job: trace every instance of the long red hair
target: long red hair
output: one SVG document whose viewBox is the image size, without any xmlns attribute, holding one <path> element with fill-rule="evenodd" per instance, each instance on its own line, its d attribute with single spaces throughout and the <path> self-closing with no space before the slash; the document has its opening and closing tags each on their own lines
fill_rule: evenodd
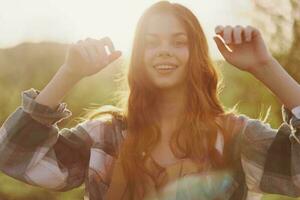
<svg viewBox="0 0 300 200">
<path fill-rule="evenodd" d="M 187 82 L 187 102 L 184 115 L 182 117 L 182 122 L 174 133 L 171 139 L 171 148 L 177 158 L 190 158 L 204 166 L 203 169 L 209 164 L 215 168 L 225 168 L 230 164 L 224 155 L 220 154 L 215 148 L 218 129 L 223 134 L 225 147 L 232 134 L 224 129 L 222 125 L 229 115 L 231 117 L 234 111 L 226 113 L 218 97 L 222 85 L 217 72 L 209 55 L 208 44 L 203 30 L 195 15 L 189 9 L 179 4 L 162 1 L 153 5 L 144 12 L 137 24 L 127 76 L 129 91 L 122 109 L 127 129 L 127 135 L 122 145 L 120 152 L 120 157 L 125 175 L 128 181 L 130 191 L 132 195 L 135 191 L 136 184 L 145 184 L 143 171 L 145 155 L 148 156 L 155 146 L 159 141 L 161 134 L 157 120 L 157 91 L 151 86 L 143 69 L 144 35 L 147 22 L 154 14 L 169 12 L 178 18 L 182 23 L 187 31 L 188 35 L 189 47 L 190 55 L 188 63 Z"/>
<path fill-rule="evenodd" d="M 163 1 L 155 4 L 146 10 L 138 22 L 135 34 L 129 67 L 128 74 L 129 94 L 127 104 L 125 107 L 127 122 L 127 137 L 123 144 L 120 154 L 123 167 L 126 176 L 128 180 L 132 194 L 137 183 L 143 184 L 143 168 L 144 154 L 148 156 L 160 139 L 161 135 L 157 120 L 157 91 L 151 85 L 145 74 L 143 60 L 145 28 L 149 19 L 157 13 L 168 12 L 177 17 L 183 24 L 188 34 L 190 55 L 188 65 L 187 81 L 188 101 L 186 105 L 185 115 L 182 118 L 182 122 L 172 137 L 171 142 L 171 147 L 173 151 L 178 158 L 191 158 L 205 166 L 205 163 L 208 162 L 217 168 L 224 167 L 228 164 L 223 156 L 219 154 L 215 147 L 216 138 L 218 129 L 224 129 L 216 119 L 226 115 L 224 110 L 218 98 L 219 87 L 218 83 L 218 74 L 209 55 L 208 44 L 202 28 L 194 14 L 187 8 L 179 4 Z M 229 140 L 230 135 L 224 130 L 222 131 L 225 141 Z"/>
</svg>

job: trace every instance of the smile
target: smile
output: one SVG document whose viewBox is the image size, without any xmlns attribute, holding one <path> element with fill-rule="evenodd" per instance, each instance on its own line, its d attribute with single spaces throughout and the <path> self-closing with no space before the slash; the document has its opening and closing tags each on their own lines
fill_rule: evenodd
<svg viewBox="0 0 300 200">
<path fill-rule="evenodd" d="M 164 64 L 160 65 L 155 65 L 154 68 L 160 70 L 162 70 L 167 69 L 167 70 L 171 69 L 175 69 L 178 67 L 175 65 L 171 65 Z"/>
<path fill-rule="evenodd" d="M 157 64 L 159 65 L 154 65 L 154 67 L 158 73 L 159 72 L 161 74 L 166 74 L 172 72 L 178 67 L 177 65 L 173 65 L 172 63 L 172 65 L 168 64 Z"/>
</svg>

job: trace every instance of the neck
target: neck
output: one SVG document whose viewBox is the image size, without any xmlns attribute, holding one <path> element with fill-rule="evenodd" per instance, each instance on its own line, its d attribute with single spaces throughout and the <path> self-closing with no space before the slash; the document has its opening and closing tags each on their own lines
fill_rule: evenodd
<svg viewBox="0 0 300 200">
<path fill-rule="evenodd" d="M 186 98 L 185 91 L 184 89 L 174 88 L 175 89 L 170 89 L 162 91 L 159 93 L 158 102 L 159 102 L 158 107 L 159 120 L 162 128 L 165 125 L 171 126 L 175 126 L 177 125 L 180 118 L 184 113 Z"/>
</svg>

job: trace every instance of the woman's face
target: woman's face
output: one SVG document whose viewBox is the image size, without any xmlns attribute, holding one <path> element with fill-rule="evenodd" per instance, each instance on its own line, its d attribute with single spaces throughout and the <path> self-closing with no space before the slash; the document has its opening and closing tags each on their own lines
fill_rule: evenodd
<svg viewBox="0 0 300 200">
<path fill-rule="evenodd" d="M 163 13 L 161 14 L 156 14 L 151 17 L 148 24 L 146 26 L 145 39 L 144 62 L 146 69 L 146 73 L 152 83 L 156 87 L 161 89 L 165 89 L 177 87 L 184 84 L 187 70 L 187 65 L 189 57 L 189 53 L 188 40 L 187 33 L 183 26 L 180 22 L 174 15 L 167 13 Z"/>
</svg>

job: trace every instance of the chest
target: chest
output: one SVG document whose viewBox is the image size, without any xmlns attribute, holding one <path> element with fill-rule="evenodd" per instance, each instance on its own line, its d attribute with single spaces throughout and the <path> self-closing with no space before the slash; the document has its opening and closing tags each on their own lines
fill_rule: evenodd
<svg viewBox="0 0 300 200">
<path fill-rule="evenodd" d="M 156 145 L 156 146 L 151 153 L 151 156 L 154 161 L 160 166 L 162 167 L 166 167 L 172 165 L 173 165 L 181 161 L 181 159 L 177 158 L 174 154 L 168 142 L 162 142 Z"/>
<path fill-rule="evenodd" d="M 174 128 L 173 130 L 170 126 L 166 126 L 166 124 L 161 130 L 161 138 L 159 142 L 155 146 L 150 155 L 154 161 L 155 162 L 160 166 L 164 168 L 175 164 L 183 160 L 181 159 L 176 157 L 173 150 L 171 146 L 171 138 L 174 132 L 173 133 Z M 174 144 L 173 147 L 174 149 Z"/>
</svg>

